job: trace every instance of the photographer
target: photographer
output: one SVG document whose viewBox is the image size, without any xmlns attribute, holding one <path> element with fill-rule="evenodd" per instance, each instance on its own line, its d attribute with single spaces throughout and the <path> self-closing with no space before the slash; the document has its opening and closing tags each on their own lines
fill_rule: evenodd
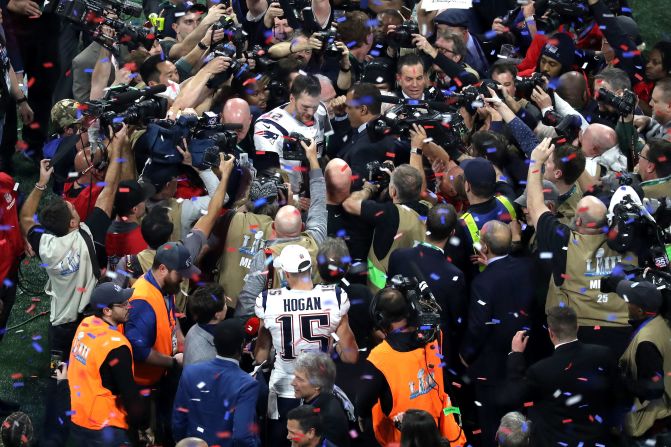
<svg viewBox="0 0 671 447">
<path fill-rule="evenodd" d="M 419 34 L 413 34 L 413 42 L 417 48 L 430 57 L 434 67 L 438 67 L 447 79 L 441 81 L 442 86 L 453 86 L 459 89 L 463 86 L 470 85 L 478 82 L 479 78 L 477 72 L 465 63 L 464 60 L 467 54 L 467 48 L 462 38 L 459 34 L 440 31 L 435 43 L 435 47 L 431 45 L 425 37 Z"/>
<path fill-rule="evenodd" d="M 307 215 L 307 220 L 304 225 L 300 213 L 297 208 L 290 204 L 284 206 L 278 210 L 272 223 L 272 231 L 265 241 L 265 250 L 257 250 L 254 254 L 236 307 L 236 316 L 247 316 L 253 313 L 255 299 L 264 289 L 282 287 L 283 281 L 279 270 L 274 268 L 270 259 L 277 259 L 285 246 L 292 244 L 301 246 L 309 251 L 312 261 L 316 266 L 316 255 L 320 244 L 326 239 L 327 231 L 327 219 L 325 181 L 318 162 L 316 142 L 312 141 L 308 144 L 301 140 L 300 144 L 305 152 L 309 165 L 310 193 L 310 205 Z M 319 279 L 315 270 L 315 284 Z"/>
<path fill-rule="evenodd" d="M 634 120 L 634 124 L 638 129 L 641 134 L 643 134 L 646 140 L 653 138 L 659 138 L 671 140 L 671 78 L 666 78 L 657 82 L 653 91 L 650 105 L 652 108 L 652 117 L 642 116 L 635 116 Z"/>
<path fill-rule="evenodd" d="M 390 255 L 395 249 L 412 247 L 416 241 L 424 242 L 426 229 L 420 216 L 426 216 L 428 211 L 426 205 L 420 202 L 420 197 L 422 185 L 422 176 L 418 170 L 408 165 L 401 165 L 394 169 L 390 177 L 388 193 L 392 201 L 380 203 L 373 200 L 379 187 L 368 182 L 364 183 L 363 190 L 354 192 L 342 205 L 346 212 L 353 215 L 360 216 L 365 222 L 374 227 L 373 241 L 368 254 L 369 278 L 368 283 L 372 290 L 377 291 L 385 286 Z"/>
<path fill-rule="evenodd" d="M 205 36 L 210 27 L 224 17 L 228 15 L 228 11 L 225 4 L 216 4 L 210 8 L 206 15 L 201 19 L 199 24 L 180 41 L 179 39 L 175 44 L 171 46 L 168 53 L 171 60 L 176 60 L 186 55 L 195 48 Z"/>
<path fill-rule="evenodd" d="M 357 396 L 356 406 L 360 418 L 366 419 L 371 418 L 375 436 L 380 445 L 387 445 L 400 442 L 401 433 L 396 422 L 397 416 L 409 408 L 427 411 L 433 418 L 440 432 L 453 447 L 466 445 L 466 438 L 453 413 L 442 410 L 454 408 L 444 388 L 443 369 L 434 359 L 440 349 L 438 340 L 427 343 L 416 336 L 417 328 L 410 325 L 410 320 L 413 316 L 406 291 L 393 287 L 386 287 L 378 292 L 371 306 L 371 316 L 375 323 L 376 328 L 385 334 L 384 341 L 372 350 L 366 362 L 365 385 Z"/>
<path fill-rule="evenodd" d="M 625 90 L 631 90 L 631 82 L 628 77 L 626 72 L 618 68 L 608 67 L 601 71 L 595 76 L 594 85 L 594 99 L 598 107 L 597 110 L 591 111 L 592 119 L 592 123 L 597 123 L 606 125 L 610 127 L 615 127 L 621 121 L 621 117 L 618 113 L 616 108 L 604 101 L 604 96 L 599 91 L 603 89 L 621 98 Z"/>
<path fill-rule="evenodd" d="M 569 228 L 550 212 L 544 202 L 542 187 L 542 165 L 551 158 L 556 150 L 550 139 L 546 139 L 532 152 L 527 183 L 527 207 L 532 224 L 536 230 L 539 251 L 552 253 L 553 273 L 546 304 L 546 310 L 561 304 L 574 308 L 577 314 L 579 327 L 578 333 L 581 340 L 611 347 L 614 355 L 618 356 L 624 351 L 631 329 L 627 321 L 626 305 L 609 294 L 600 292 L 600 279 L 609 274 L 616 262 L 637 263 L 634 254 L 622 254 L 613 250 L 606 244 L 607 236 L 602 230 L 606 217 L 607 210 L 604 204 L 593 196 L 583 197 L 577 204 L 575 217 L 573 221 L 574 229 Z"/>
<path fill-rule="evenodd" d="M 649 140 L 639 155 L 638 166 L 638 173 L 641 177 L 642 181 L 640 185 L 644 193 L 646 198 L 660 198 L 671 197 L 671 142 L 657 138 L 654 138 Z"/>
<path fill-rule="evenodd" d="M 493 64 L 490 70 L 490 76 L 493 81 L 497 82 L 500 86 L 496 93 L 503 99 L 508 107 L 531 129 L 535 129 L 542 118 L 540 110 L 531 101 L 524 98 L 517 99 L 516 79 L 518 75 L 517 67 L 512 63 L 506 60 L 502 60 Z"/>
<path fill-rule="evenodd" d="M 663 302 L 662 294 L 657 286 L 647 281 L 636 281 L 622 280 L 617 284 L 616 293 L 628 304 L 629 320 L 636 331 L 626 350 L 620 359 L 620 367 L 625 379 L 625 384 L 634 401 L 624 420 L 624 431 L 630 438 L 631 445 L 639 445 L 647 443 L 651 438 L 664 445 L 670 440 L 671 425 L 668 418 L 671 413 L 671 406 L 666 397 L 670 393 L 668 380 L 660 379 L 660 373 L 666 369 L 671 355 L 671 329 L 660 313 Z"/>
</svg>

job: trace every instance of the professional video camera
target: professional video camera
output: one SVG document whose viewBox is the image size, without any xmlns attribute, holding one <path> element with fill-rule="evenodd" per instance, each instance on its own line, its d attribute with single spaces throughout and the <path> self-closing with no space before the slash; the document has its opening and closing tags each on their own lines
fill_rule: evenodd
<svg viewBox="0 0 671 447">
<path fill-rule="evenodd" d="M 613 107 L 618 115 L 625 117 L 633 114 L 637 104 L 638 99 L 635 93 L 627 89 L 623 90 L 623 95 L 619 96 L 602 87 L 598 90 L 597 101 Z"/>
<path fill-rule="evenodd" d="M 519 98 L 523 98 L 529 100 L 531 99 L 531 95 L 536 87 L 540 87 L 544 89 L 545 85 L 545 79 L 541 73 L 534 73 L 528 77 L 519 77 L 515 80 L 516 96 Z"/>
<path fill-rule="evenodd" d="M 84 102 L 80 109 L 83 115 L 99 118 L 101 130 L 106 131 L 108 126 L 118 129 L 122 123 L 129 125 L 142 125 L 153 119 L 165 117 L 167 110 L 167 99 L 153 96 L 166 90 L 166 86 L 161 84 L 141 90 L 137 90 L 130 87 L 123 90 L 113 90 L 111 94 L 100 100 Z"/>
<path fill-rule="evenodd" d="M 671 251 L 671 236 L 667 230 L 671 224 L 671 199 L 647 199 L 642 203 L 632 186 L 621 186 L 615 192 L 611 200 L 612 211 L 609 220 L 608 246 L 612 249 L 621 252 L 632 252 L 636 254 L 639 260 L 639 265 L 665 271 L 671 272 L 671 268 L 668 255 Z M 626 183 L 630 182 L 630 177 L 625 175 L 621 177 L 620 183 Z"/>
<path fill-rule="evenodd" d="M 409 305 L 410 313 L 408 320 L 408 326 L 416 327 L 415 337 L 417 341 L 426 344 L 431 342 L 436 339 L 440 332 L 440 314 L 441 308 L 424 280 L 419 280 L 414 277 L 404 277 L 400 275 L 395 275 L 390 282 L 392 287 L 400 291 L 404 296 Z"/>
<path fill-rule="evenodd" d="M 124 14 L 139 17 L 142 11 L 141 5 L 129 0 L 122 1 L 114 0 L 45 0 L 43 12 L 56 14 L 79 25 L 97 42 L 117 56 L 119 52 L 118 45 L 122 44 L 132 50 L 142 46 L 148 50 L 152 47 L 156 37 L 152 29 L 126 23 L 117 18 Z M 104 32 L 104 25 L 114 30 L 114 36 L 110 36 Z"/>
<path fill-rule="evenodd" d="M 307 145 L 311 145 L 311 140 L 305 137 L 301 134 L 297 132 L 291 132 L 288 137 L 285 137 L 283 148 L 283 159 L 306 162 L 307 160 L 305 152 L 301 144 L 302 141 Z"/>
<path fill-rule="evenodd" d="M 315 32 L 312 36 L 316 38 L 322 42 L 322 51 L 325 56 L 338 57 L 342 54 L 341 50 L 337 47 L 335 43 L 337 39 L 337 32 L 335 28 L 331 28 L 326 31 Z"/>
<path fill-rule="evenodd" d="M 467 131 L 462 116 L 450 105 L 440 102 L 431 102 L 400 98 L 383 95 L 382 102 L 398 104 L 374 121 L 372 128 L 375 135 L 380 138 L 388 134 L 409 138 L 413 123 L 424 127 L 427 132 L 427 135 L 445 147 L 457 145 L 461 146 L 461 135 Z M 434 109 L 441 109 L 445 112 L 440 112 Z"/>
<path fill-rule="evenodd" d="M 536 19 L 537 25 L 539 29 L 547 33 L 555 31 L 563 24 L 573 23 L 582 25 L 582 22 L 586 22 L 585 17 L 589 15 L 589 8 L 583 0 L 549 0 L 547 4 L 547 13 L 541 18 Z"/>
<path fill-rule="evenodd" d="M 413 39 L 412 34 L 419 34 L 419 28 L 417 23 L 412 20 L 406 20 L 392 32 L 388 34 L 388 38 L 389 46 L 393 48 L 415 48 L 415 46 L 412 42 Z"/>
<path fill-rule="evenodd" d="M 218 166 L 219 162 L 218 153 L 234 154 L 237 142 L 237 135 L 235 131 L 243 127 L 238 124 L 219 124 L 217 114 L 206 112 L 201 118 L 191 115 L 182 115 L 176 120 L 158 120 L 149 124 L 144 137 L 149 147 L 149 155 L 153 162 L 161 164 L 180 164 L 183 156 L 174 148 L 187 138 L 188 145 L 187 149 L 191 153 L 193 166 L 199 168 L 211 166 L 214 162 Z"/>
</svg>

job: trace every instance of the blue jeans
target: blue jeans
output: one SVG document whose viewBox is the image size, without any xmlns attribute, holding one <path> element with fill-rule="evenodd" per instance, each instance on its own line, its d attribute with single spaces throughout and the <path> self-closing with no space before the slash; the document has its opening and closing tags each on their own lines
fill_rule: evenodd
<svg viewBox="0 0 671 447">
<path fill-rule="evenodd" d="M 127 431 L 123 429 L 115 427 L 106 427 L 101 430 L 92 430 L 84 428 L 73 423 L 71 426 L 70 436 L 75 445 L 79 447 L 93 446 L 96 447 L 109 447 L 130 446 L 130 442 L 127 435 Z"/>
</svg>

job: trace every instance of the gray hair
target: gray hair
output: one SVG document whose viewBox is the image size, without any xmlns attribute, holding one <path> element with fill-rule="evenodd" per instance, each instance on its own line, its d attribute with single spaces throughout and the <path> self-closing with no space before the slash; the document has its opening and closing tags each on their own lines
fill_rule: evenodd
<svg viewBox="0 0 671 447">
<path fill-rule="evenodd" d="M 420 199 L 422 183 L 422 178 L 420 172 L 415 168 L 407 164 L 403 164 L 395 168 L 392 173 L 390 182 L 396 189 L 400 203 L 405 203 L 415 201 Z"/>
<path fill-rule="evenodd" d="M 595 80 L 601 80 L 607 82 L 615 91 L 627 89 L 631 89 L 631 81 L 628 75 L 624 70 L 614 67 L 605 68 L 595 76 Z"/>
<path fill-rule="evenodd" d="M 336 373 L 336 369 L 335 364 L 328 354 L 320 351 L 308 351 L 300 354 L 295 361 L 295 370 L 301 370 L 305 372 L 308 380 L 311 385 L 319 389 L 323 392 L 332 392 L 335 383 Z"/>
<path fill-rule="evenodd" d="M 528 421 L 525 416 L 518 412 L 509 412 L 503 416 L 496 434 L 497 445 L 500 447 L 524 447 L 529 445 L 531 421 Z"/>
<path fill-rule="evenodd" d="M 442 38 L 444 40 L 453 42 L 453 52 L 461 57 L 462 61 L 464 60 L 468 53 L 467 45 L 462 36 L 456 33 L 448 31 L 438 33 L 438 38 Z"/>
<path fill-rule="evenodd" d="M 315 73 L 315 77 L 321 82 L 319 83 L 325 83 L 333 87 L 333 83 L 331 79 L 324 75 L 320 73 L 316 74 Z"/>
</svg>

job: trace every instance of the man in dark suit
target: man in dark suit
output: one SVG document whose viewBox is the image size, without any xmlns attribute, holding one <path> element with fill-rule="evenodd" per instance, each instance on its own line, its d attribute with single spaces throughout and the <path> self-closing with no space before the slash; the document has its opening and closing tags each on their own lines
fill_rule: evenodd
<svg viewBox="0 0 671 447">
<path fill-rule="evenodd" d="M 531 326 L 529 317 L 534 297 L 533 264 L 529 258 L 510 256 L 512 234 L 508 225 L 499 221 L 494 220 L 486 223 L 481 230 L 480 251 L 481 260 L 486 266 L 485 270 L 475 277 L 471 286 L 471 294 L 466 335 L 461 346 L 460 355 L 475 389 L 475 398 L 481 405 L 477 407 L 483 446 L 496 446 L 495 435 L 501 417 L 505 414 L 505 409 L 496 406 L 496 397 L 505 379 L 505 368 L 509 347 L 508 342 L 518 330 L 528 330 Z"/>
<path fill-rule="evenodd" d="M 423 275 L 424 279 L 441 307 L 441 328 L 443 332 L 443 352 L 445 356 L 446 369 L 458 370 L 459 362 L 457 351 L 463 335 L 468 299 L 467 289 L 463 273 L 446 259 L 443 249 L 447 241 L 454 233 L 457 220 L 457 213 L 452 205 L 441 204 L 433 207 L 429 210 L 426 221 L 427 231 L 426 241 L 412 248 L 398 249 L 391 254 L 389 265 L 388 278 L 399 275 L 411 277 L 417 276 L 417 269 Z M 446 380 L 452 380 L 446 375 Z"/>
<path fill-rule="evenodd" d="M 212 445 L 217 444 L 223 446 L 243 445 L 252 447 L 261 445 L 257 432 L 254 428 L 257 423 L 256 412 L 257 402 L 260 398 L 260 382 L 238 367 L 244 341 L 244 328 L 239 320 L 230 319 L 219 322 L 214 330 L 214 342 L 217 353 L 217 358 L 187 366 L 183 371 L 175 399 L 172 420 L 174 438 L 179 440 L 191 436 L 199 437 Z M 223 438 L 222 433 L 230 434 Z"/>
<path fill-rule="evenodd" d="M 386 160 L 396 161 L 395 154 L 399 147 L 397 140 L 390 136 L 380 137 L 373 132 L 372 124 L 379 116 L 381 112 L 381 93 L 373 84 L 360 83 L 354 85 L 347 94 L 344 105 L 336 104 L 333 109 L 337 116 L 333 121 L 334 135 L 330 138 L 327 153 L 331 159 L 337 157 L 343 159 L 351 166 L 354 176 L 354 190 L 360 189 L 367 175 L 366 163 L 377 161 L 381 163 Z M 342 114 L 343 110 L 347 114 Z"/>
<path fill-rule="evenodd" d="M 578 326 L 576 313 L 571 307 L 551 307 L 547 314 L 549 336 L 555 347 L 553 355 L 526 368 L 524 354 L 528 339 L 525 331 L 520 331 L 512 338 L 512 351 L 508 357 L 508 382 L 500 391 L 501 403 L 528 408 L 529 417 L 533 423 L 533 446 L 581 445 L 588 447 L 597 444 L 614 445 L 608 435 L 614 409 L 615 392 L 619 388 L 617 377 L 617 367 L 610 349 L 601 345 L 584 344 L 577 339 Z"/>
</svg>

